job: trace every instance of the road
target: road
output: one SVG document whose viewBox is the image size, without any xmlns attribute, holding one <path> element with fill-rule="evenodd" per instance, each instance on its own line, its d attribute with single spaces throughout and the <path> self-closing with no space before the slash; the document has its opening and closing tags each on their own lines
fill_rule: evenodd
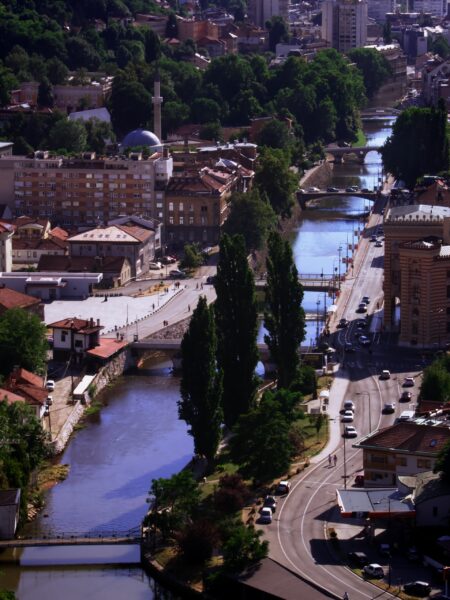
<svg viewBox="0 0 450 600">
<path fill-rule="evenodd" d="M 338 350 L 340 366 L 331 388 L 328 411 L 330 438 L 327 447 L 312 460 L 312 465 L 299 477 L 294 479 L 290 494 L 280 502 L 272 523 L 263 530 L 270 543 L 270 557 L 340 598 L 347 592 L 351 600 L 365 600 L 369 598 L 392 598 L 392 595 L 359 578 L 336 558 L 326 538 L 327 527 L 339 528 L 340 551 L 345 555 L 347 551 L 367 550 L 362 531 L 363 523 L 352 519 L 342 520 L 336 505 L 336 488 L 343 487 L 346 475 L 347 486 L 353 485 L 355 475 L 362 472 L 362 451 L 351 447 L 355 440 L 343 440 L 340 413 L 344 399 L 352 399 L 356 406 L 354 425 L 358 432 L 358 439 L 379 428 L 393 424 L 396 415 L 409 408 L 408 404 L 398 402 L 402 390 L 401 385 L 405 376 L 415 376 L 415 388 L 409 388 L 413 394 L 412 405 L 417 396 L 422 363 L 418 363 L 418 351 L 399 351 L 393 337 L 380 331 L 382 318 L 383 247 L 378 247 L 370 240 L 381 224 L 381 213 L 379 209 L 372 214 L 359 250 L 353 274 L 344 283 L 332 328 L 331 345 Z M 370 331 L 363 330 L 371 342 L 369 346 L 361 347 L 354 335 L 359 332 L 355 321 L 366 316 L 356 312 L 363 296 L 369 296 L 368 313 L 372 315 Z M 396 414 L 383 415 L 384 402 L 396 402 Z M 390 369 L 392 376 L 388 381 L 379 381 L 379 373 L 386 368 Z M 346 317 L 350 323 L 345 329 L 336 328 L 340 317 Z M 337 454 L 337 467 L 330 466 L 328 460 L 329 453 Z M 375 550 L 373 557 L 369 554 L 369 560 L 384 563 Z M 396 583 L 399 572 L 392 571 L 392 581 Z M 354 348 L 349 352 L 344 350 L 346 342 Z"/>
</svg>

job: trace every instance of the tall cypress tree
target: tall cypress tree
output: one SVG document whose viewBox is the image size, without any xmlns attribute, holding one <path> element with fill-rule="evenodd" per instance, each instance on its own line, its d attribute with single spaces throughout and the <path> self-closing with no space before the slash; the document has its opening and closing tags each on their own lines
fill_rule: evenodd
<svg viewBox="0 0 450 600">
<path fill-rule="evenodd" d="M 220 441 L 220 427 L 222 420 L 222 374 L 217 368 L 216 356 L 217 346 L 213 308 L 208 306 L 205 297 L 201 296 L 193 313 L 189 327 L 182 340 L 181 347 L 182 360 L 181 399 L 178 403 L 179 415 L 190 427 L 189 434 L 193 436 L 195 452 L 200 455 L 205 456 L 210 463 L 214 458 Z"/>
<path fill-rule="evenodd" d="M 283 241 L 278 232 L 272 232 L 269 237 L 268 245 L 267 270 L 266 301 L 268 308 L 264 315 L 265 325 L 268 332 L 263 338 L 268 346 L 272 359 L 277 366 L 278 388 L 288 388 L 294 379 L 299 365 L 299 346 L 305 335 L 305 314 L 301 305 L 303 298 L 303 288 L 298 279 L 298 273 L 293 258 L 291 247 L 287 241 Z"/>
<path fill-rule="evenodd" d="M 240 414 L 246 413 L 254 404 L 257 385 L 255 370 L 258 361 L 257 338 L 257 310 L 253 275 L 249 267 L 246 254 L 244 237 L 237 235 L 231 237 L 224 234 L 220 243 L 220 255 L 215 286 L 217 294 L 215 310 L 218 338 L 218 363 L 223 372 L 223 399 L 224 421 L 231 429 Z"/>
</svg>

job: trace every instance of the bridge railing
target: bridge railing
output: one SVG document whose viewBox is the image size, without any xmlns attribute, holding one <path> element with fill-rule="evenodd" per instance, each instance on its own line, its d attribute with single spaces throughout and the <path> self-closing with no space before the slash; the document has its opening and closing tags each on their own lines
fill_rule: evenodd
<svg viewBox="0 0 450 600">
<path fill-rule="evenodd" d="M 69 532 L 64 532 L 48 530 L 44 532 L 39 532 L 17 536 L 16 540 L 25 541 L 56 540 L 67 541 L 81 539 L 95 540 L 100 542 L 113 539 L 124 538 L 134 541 L 141 538 L 141 529 L 139 525 L 138 527 L 131 529 L 122 531 L 118 530 L 107 531 Z"/>
</svg>

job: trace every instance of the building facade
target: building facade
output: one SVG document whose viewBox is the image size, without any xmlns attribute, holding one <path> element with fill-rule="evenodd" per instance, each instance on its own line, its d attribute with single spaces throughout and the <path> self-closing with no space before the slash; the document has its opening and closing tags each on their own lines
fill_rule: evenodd
<svg viewBox="0 0 450 600">
<path fill-rule="evenodd" d="M 384 272 L 384 327 L 389 330 L 399 332 L 399 341 L 404 345 L 431 347 L 440 346 L 450 341 L 450 209 L 446 207 L 425 205 L 409 205 L 389 208 L 384 221 L 385 243 Z"/>
<path fill-rule="evenodd" d="M 51 219 L 64 226 L 86 227 L 103 223 L 123 215 L 139 214 L 156 219 L 163 211 L 163 188 L 171 177 L 173 168 L 172 157 L 156 152 L 146 160 L 140 153 L 132 153 L 129 158 L 123 156 L 115 157 L 98 157 L 93 153 L 86 153 L 77 158 L 52 157 L 46 152 L 36 152 L 32 159 L 22 156 L 0 157 L 0 201 L 11 205 L 16 215 L 25 215 L 38 219 Z"/>
<path fill-rule="evenodd" d="M 322 7 L 322 37 L 330 46 L 343 53 L 347 52 L 353 48 L 358 48 L 366 45 L 367 37 L 368 9 L 367 0 L 324 0 Z"/>
<path fill-rule="evenodd" d="M 290 4 L 289 0 L 250 0 L 248 4 L 248 13 L 250 22 L 265 30 L 265 22 L 269 20 L 274 16 L 280 16 L 284 19 L 286 23 L 289 23 L 289 8 Z"/>
<path fill-rule="evenodd" d="M 0 271 L 12 271 L 12 257 L 13 253 L 12 246 L 12 241 L 14 233 L 14 226 L 11 224 L 6 222 L 0 221 Z"/>
</svg>

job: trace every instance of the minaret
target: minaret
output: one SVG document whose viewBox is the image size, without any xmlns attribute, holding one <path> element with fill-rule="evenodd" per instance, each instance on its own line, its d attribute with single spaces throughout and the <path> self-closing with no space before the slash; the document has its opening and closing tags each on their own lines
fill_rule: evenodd
<svg viewBox="0 0 450 600">
<path fill-rule="evenodd" d="M 161 120 L 161 107 L 163 100 L 160 94 L 160 79 L 159 70 L 157 69 L 155 74 L 154 85 L 154 94 L 152 100 L 154 111 L 154 132 L 160 141 L 162 141 Z"/>
</svg>

